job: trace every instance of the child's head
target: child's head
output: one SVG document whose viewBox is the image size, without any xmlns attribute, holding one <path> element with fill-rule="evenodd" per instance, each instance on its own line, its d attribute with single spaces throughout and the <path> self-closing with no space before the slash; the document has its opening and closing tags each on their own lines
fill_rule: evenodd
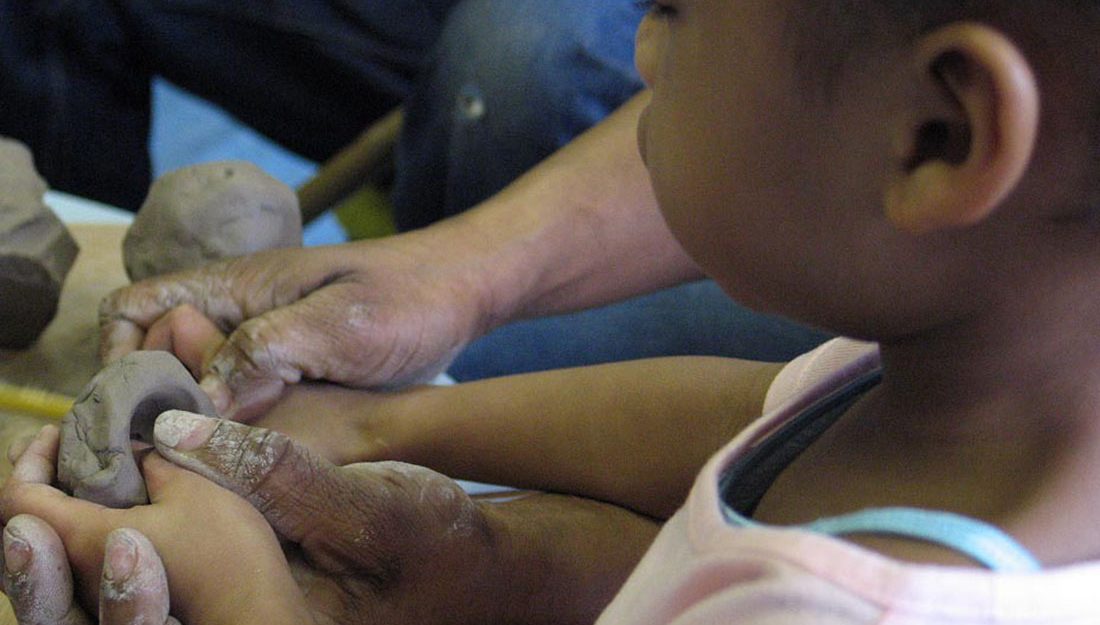
<svg viewBox="0 0 1100 625">
<path fill-rule="evenodd" d="M 748 304 L 787 314 L 849 334 L 885 340 L 988 307 L 1042 276 L 1044 266 L 1061 266 L 1100 275 L 1100 229 L 1093 218 L 1100 189 L 1100 73 L 1100 2 L 1072 0 L 907 1 L 903 0 L 661 0 L 638 31 L 638 66 L 655 93 L 638 134 L 665 217 L 687 250 L 736 297 Z"/>
</svg>

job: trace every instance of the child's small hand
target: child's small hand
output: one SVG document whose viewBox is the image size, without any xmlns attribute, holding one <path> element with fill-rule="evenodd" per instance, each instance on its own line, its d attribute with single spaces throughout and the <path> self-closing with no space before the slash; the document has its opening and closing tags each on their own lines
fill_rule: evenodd
<svg viewBox="0 0 1100 625">
<path fill-rule="evenodd" d="M 160 416 L 155 429 L 158 453 L 150 453 L 142 462 L 152 504 L 118 511 L 66 496 L 52 486 L 57 449 L 57 429 L 45 428 L 18 459 L 11 479 L 0 494 L 0 514 L 5 519 L 36 517 L 55 530 L 59 542 L 36 541 L 49 552 L 38 561 L 69 561 L 78 583 L 80 604 L 89 608 L 112 598 L 99 593 L 105 550 L 114 529 L 136 528 L 156 546 L 171 581 L 173 613 L 188 624 L 220 622 L 245 623 L 312 622 L 312 615 L 323 615 L 333 622 L 358 622 L 365 610 L 378 616 L 377 622 L 404 622 L 406 618 L 433 610 L 440 620 L 466 600 L 459 578 L 485 559 L 491 531 L 480 509 L 454 481 L 426 469 L 393 462 L 336 467 L 276 432 L 172 410 Z M 57 604 L 71 604 L 71 581 L 51 578 L 37 569 L 38 585 L 58 594 Z M 288 556 L 284 557 L 272 527 L 286 543 Z M 194 472 L 174 467 L 165 458 Z"/>
<path fill-rule="evenodd" d="M 156 453 L 149 453 L 142 463 L 152 504 L 118 511 L 68 497 L 52 487 L 57 449 L 57 429 L 45 428 L 20 457 L 11 480 L 0 493 L 0 514 L 5 520 L 31 513 L 56 530 L 51 562 L 70 562 L 83 607 L 96 606 L 105 545 L 114 529 L 135 527 L 156 546 L 170 581 L 173 614 L 189 625 L 212 623 L 358 623 L 368 613 L 374 623 L 494 621 L 589 623 L 652 539 L 657 527 L 649 520 L 606 504 L 556 495 L 517 495 L 499 503 L 476 503 L 454 481 L 427 469 L 392 461 L 336 467 L 280 433 L 174 410 L 160 415 L 155 430 Z M 38 587 L 61 593 L 55 604 L 71 604 L 70 582 L 31 567 Z M 284 540 L 285 558 L 274 533 Z"/>
<path fill-rule="evenodd" d="M 134 558 L 140 559 L 142 552 L 130 534 L 115 532 L 125 527 L 136 530 L 151 540 L 170 575 L 173 612 L 186 623 L 302 623 L 306 607 L 276 538 L 264 519 L 240 497 L 149 452 L 141 463 L 152 504 L 119 511 L 70 497 L 50 485 L 56 477 L 58 429 L 48 425 L 31 442 L 16 463 L 10 478 L 0 493 L 0 515 L 10 526 L 4 537 L 8 560 L 5 568 L 17 610 L 46 607 L 41 597 L 50 595 L 55 610 L 68 603 L 73 614 L 77 614 L 71 595 L 72 581 L 52 566 L 67 559 L 77 583 L 79 603 L 93 613 L 101 598 L 101 579 L 106 573 L 104 555 L 114 548 L 134 546 Z M 238 605 L 240 596 L 253 597 L 256 604 L 245 611 Z M 53 537 L 43 534 L 42 526 L 22 515 L 37 517 L 54 531 Z M 20 592 L 31 592 L 33 605 L 20 605 Z M 114 565 L 109 570 L 112 579 L 122 576 Z M 33 586 L 48 588 L 50 592 L 27 590 Z"/>
<path fill-rule="evenodd" d="M 188 369 L 197 380 L 201 377 L 204 363 L 222 346 L 226 339 L 225 335 L 217 325 L 191 304 L 183 304 L 173 309 L 153 322 L 146 332 L 140 345 L 141 349 L 167 351 L 175 355 Z"/>
<path fill-rule="evenodd" d="M 185 303 L 171 309 L 151 323 L 141 340 L 140 349 L 167 351 L 175 355 L 188 369 L 196 380 L 202 380 L 214 357 L 226 343 L 227 337 L 216 324 L 195 306 Z M 260 377 L 253 381 L 246 391 L 242 389 L 232 410 L 222 392 L 223 388 L 219 385 L 213 385 L 207 380 L 202 385 L 203 390 L 210 396 L 220 415 L 242 421 L 248 421 L 265 412 L 278 401 L 284 387 L 282 381 L 270 380 L 266 382 Z"/>
<path fill-rule="evenodd" d="M 405 392 L 376 392 L 351 389 L 326 383 L 300 383 L 285 390 L 278 403 L 249 424 L 282 433 L 335 465 L 403 459 L 400 454 L 401 438 L 416 434 L 416 424 L 404 418 Z"/>
</svg>

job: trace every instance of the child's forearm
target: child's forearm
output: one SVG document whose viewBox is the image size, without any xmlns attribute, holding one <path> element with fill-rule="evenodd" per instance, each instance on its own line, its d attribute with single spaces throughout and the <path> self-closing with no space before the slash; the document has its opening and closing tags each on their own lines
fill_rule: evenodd
<svg viewBox="0 0 1100 625">
<path fill-rule="evenodd" d="M 448 387 L 424 388 L 399 394 L 377 405 L 366 432 L 376 453 L 432 468 L 457 478 L 580 495 L 610 502 L 656 517 L 665 518 L 679 506 L 705 460 L 761 412 L 764 393 L 780 366 L 704 356 L 646 360 L 501 378 Z"/>
</svg>

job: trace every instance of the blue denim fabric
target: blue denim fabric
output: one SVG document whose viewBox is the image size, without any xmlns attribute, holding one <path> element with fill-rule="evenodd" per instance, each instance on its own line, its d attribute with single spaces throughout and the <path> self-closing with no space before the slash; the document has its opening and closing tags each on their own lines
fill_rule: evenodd
<svg viewBox="0 0 1100 625">
<path fill-rule="evenodd" d="M 393 199 L 399 226 L 410 229 L 462 211 L 496 192 L 622 104 L 643 86 L 633 65 L 634 33 L 645 11 L 634 0 L 464 0 L 450 14 L 425 72 L 406 101 L 407 125 L 399 147 Z M 776 317 L 759 315 L 734 303 L 712 282 L 704 281 L 629 300 L 612 306 L 552 318 L 524 321 L 506 326 L 470 345 L 448 371 L 460 381 L 524 372 L 667 355 L 717 355 L 773 361 L 786 360 L 823 342 L 828 336 Z"/>
<path fill-rule="evenodd" d="M 448 371 L 456 380 L 464 381 L 517 373 L 653 357 L 680 355 L 704 355 L 734 357 L 771 362 L 785 361 L 809 350 L 829 338 L 825 333 L 797 325 L 783 318 L 756 313 L 735 303 L 713 281 L 705 280 L 664 290 L 609 306 L 567 315 L 519 322 L 502 327 L 469 346 L 456 360 Z"/>
<path fill-rule="evenodd" d="M 139 205 L 151 180 L 147 149 L 151 76 L 155 73 L 217 104 L 278 143 L 310 159 L 323 160 L 348 143 L 372 121 L 404 100 L 409 114 L 395 196 L 400 223 L 418 226 L 469 207 L 498 189 L 601 118 L 641 87 L 632 65 L 633 33 L 642 13 L 633 0 L 273 0 L 243 2 L 227 0 L 0 0 L 0 133 L 25 141 L 36 155 L 40 171 L 54 187 L 133 209 Z M 485 116 L 470 113 L 481 106 Z"/>
<path fill-rule="evenodd" d="M 634 33 L 645 11 L 633 0 L 465 0 L 456 5 L 446 21 L 439 40 L 405 104 L 407 124 L 399 143 L 393 199 L 398 226 L 406 230 L 458 213 L 488 197 L 609 114 L 643 87 L 633 63 Z"/>
<path fill-rule="evenodd" d="M 440 33 L 445 15 L 458 0 L 246 0 L 0 0 L 0 134 L 16 137 L 31 146 L 40 170 L 53 187 L 133 209 L 140 204 L 150 183 L 148 141 L 151 76 L 156 73 L 217 104 L 282 145 L 313 160 L 322 160 L 348 143 L 372 121 L 398 104 L 410 91 Z"/>
<path fill-rule="evenodd" d="M 53 186 L 119 205 L 135 206 L 146 193 L 150 168 L 145 146 L 146 130 L 149 123 L 149 83 L 138 78 L 147 72 L 140 56 L 129 45 L 129 36 L 120 29 L 118 15 L 108 2 L 65 2 L 61 0 L 0 0 L 0 133 L 27 143 L 35 156 L 37 168 Z"/>
<path fill-rule="evenodd" d="M 322 160 L 346 145 L 373 121 L 406 98 L 441 30 L 446 14 L 458 0 L 270 0 L 258 1 L 200 0 L 125 0 L 126 23 L 146 55 L 152 68 L 174 83 L 217 104 L 282 145 L 312 160 Z"/>
<path fill-rule="evenodd" d="M 40 170 L 53 187 L 136 210 L 150 184 L 148 141 L 151 78 L 156 73 L 222 107 L 284 146 L 319 161 L 348 143 L 375 118 L 404 101 L 408 123 L 399 149 L 394 198 L 400 224 L 413 228 L 465 209 L 495 192 L 621 104 L 641 87 L 633 66 L 633 32 L 643 13 L 633 0 L 367 0 L 0 0 L 0 132 L 29 144 Z M 755 316 L 730 302 L 713 284 L 703 282 L 606 308 L 505 327 L 469 347 L 451 370 L 459 379 L 666 354 L 706 354 L 783 359 L 819 341 L 822 336 L 772 318 Z"/>
</svg>

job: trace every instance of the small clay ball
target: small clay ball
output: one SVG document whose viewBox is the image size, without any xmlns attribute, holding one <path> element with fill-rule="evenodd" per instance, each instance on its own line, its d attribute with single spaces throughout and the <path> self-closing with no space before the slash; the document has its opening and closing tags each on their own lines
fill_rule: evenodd
<svg viewBox="0 0 1100 625">
<path fill-rule="evenodd" d="M 136 351 L 103 368 L 86 386 L 62 422 L 58 466 L 58 481 L 64 489 L 79 498 L 116 508 L 124 508 L 149 502 L 147 492 L 132 452 L 132 440 L 153 444 L 155 421 L 162 412 L 175 409 L 216 417 L 213 404 L 183 365 L 171 353 L 159 351 Z"/>
<path fill-rule="evenodd" d="M 65 226 L 45 203 L 43 198 L 48 186 L 35 169 L 31 152 L 20 142 L 0 137 L 0 349 L 24 349 L 32 345 L 56 314 L 62 285 L 78 254 L 78 246 Z"/>
<path fill-rule="evenodd" d="M 293 190 L 252 164 L 244 161 L 221 161 L 190 166 L 166 174 L 155 181 L 123 241 L 123 260 L 128 276 L 135 281 L 158 275 L 197 267 L 219 259 L 240 256 L 272 248 L 301 246 L 302 242 L 302 223 L 297 197 Z"/>
</svg>

